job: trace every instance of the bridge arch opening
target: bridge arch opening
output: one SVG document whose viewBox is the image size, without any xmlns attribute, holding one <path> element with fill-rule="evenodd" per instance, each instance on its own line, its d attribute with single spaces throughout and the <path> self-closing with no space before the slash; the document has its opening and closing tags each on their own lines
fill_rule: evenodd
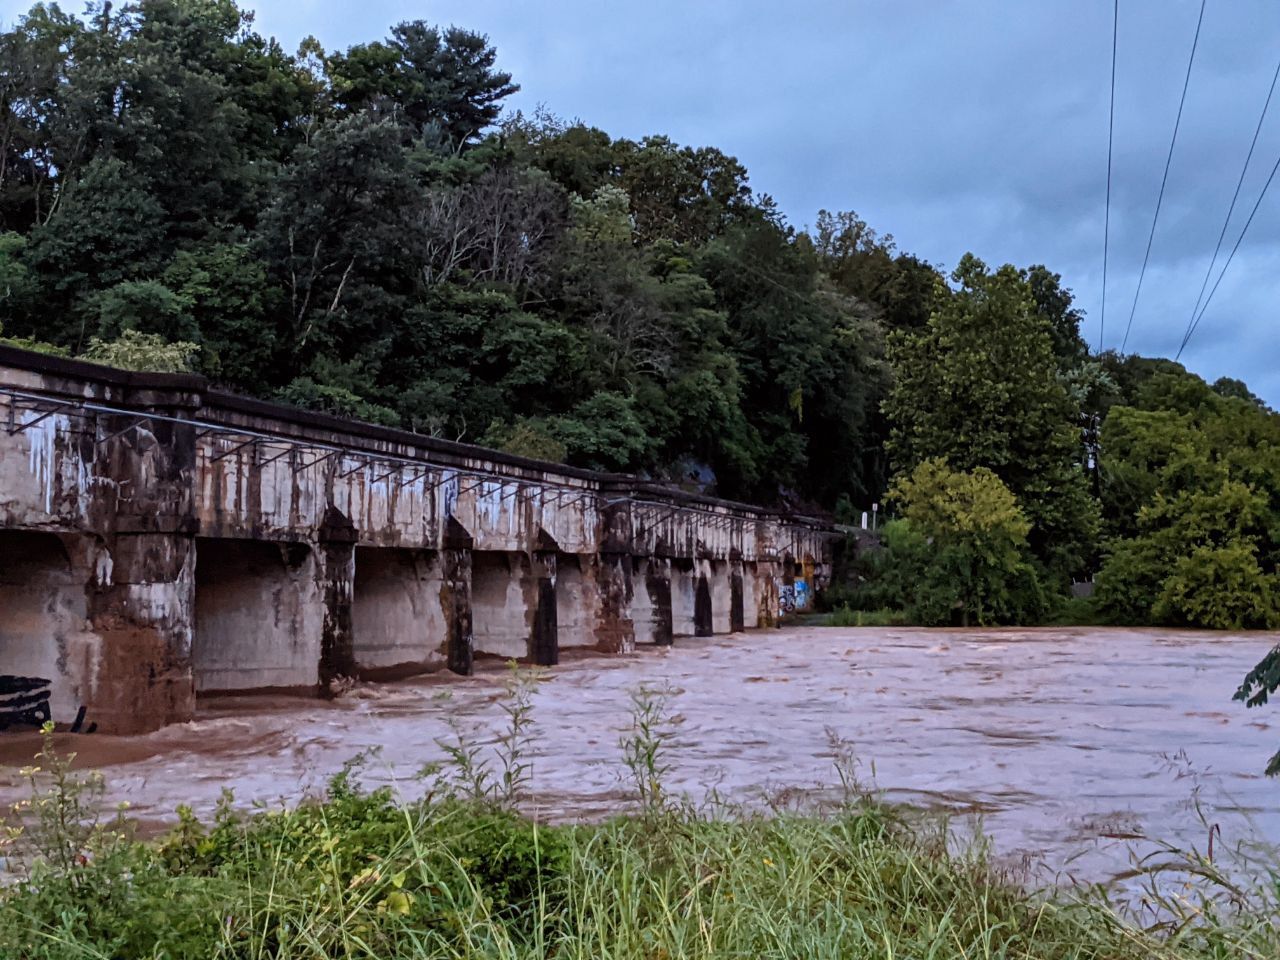
<svg viewBox="0 0 1280 960">
<path fill-rule="evenodd" d="M 708 562 L 707 580 L 710 605 L 709 617 L 711 633 L 731 633 L 734 628 L 733 618 L 734 606 L 733 584 L 729 561 L 717 559 Z"/>
<path fill-rule="evenodd" d="M 599 600 L 598 589 L 591 575 L 590 557 L 562 553 L 557 556 L 556 567 L 555 592 L 557 613 L 557 637 L 558 647 L 572 647 L 595 646 L 595 636 L 596 606 Z"/>
<path fill-rule="evenodd" d="M 713 574 L 710 562 L 679 558 L 672 561 L 670 580 L 671 588 L 672 632 L 675 637 L 689 636 L 706 637 L 715 633 L 715 603 L 712 590 Z"/>
<path fill-rule="evenodd" d="M 257 691 L 313 691 L 317 686 L 324 612 L 322 591 L 317 581 L 315 556 L 307 546 L 295 543 L 201 537 L 196 540 L 195 588 L 192 663 L 197 695 Z"/>
<path fill-rule="evenodd" d="M 530 640 L 532 623 L 528 613 L 531 597 L 527 596 L 528 560 L 523 554 L 495 551 L 474 551 L 472 555 L 471 599 L 474 646 L 476 653 L 523 660 L 531 655 Z"/>
<path fill-rule="evenodd" d="M 383 680 L 412 675 L 438 669 L 444 665 L 447 628 L 441 598 L 442 578 L 440 556 L 436 551 L 356 546 L 352 609 L 353 651 L 357 673 L 363 679 Z"/>
<path fill-rule="evenodd" d="M 633 557 L 632 562 L 632 576 L 633 588 L 631 610 L 636 642 L 642 644 L 671 645 L 673 636 L 672 575 L 670 561 L 655 557 Z"/>
<path fill-rule="evenodd" d="M 87 685 L 99 652 L 99 641 L 87 622 L 86 572 L 76 570 L 64 540 L 49 532 L 0 529 L 0 728 L 35 726 L 49 720 L 74 723 L 88 695 Z"/>
</svg>

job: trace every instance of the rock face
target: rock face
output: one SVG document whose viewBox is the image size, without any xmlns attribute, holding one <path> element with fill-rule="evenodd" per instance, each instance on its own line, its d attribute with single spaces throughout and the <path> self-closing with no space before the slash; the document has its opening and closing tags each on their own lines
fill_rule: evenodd
<svg viewBox="0 0 1280 960">
<path fill-rule="evenodd" d="M 563 648 L 586 647 L 606 652 L 773 624 L 784 598 L 810 598 L 826 577 L 831 531 L 815 521 L 778 515 L 749 505 L 690 495 L 625 476 L 595 473 L 250 400 L 213 390 L 200 376 L 129 373 L 0 347 L 0 727 L 44 721 L 120 733 L 143 731 L 192 716 L 196 695 L 266 690 L 327 692 L 348 678 L 383 679 L 443 668 L 469 674 L 474 656 L 485 654 L 554 664 Z"/>
</svg>

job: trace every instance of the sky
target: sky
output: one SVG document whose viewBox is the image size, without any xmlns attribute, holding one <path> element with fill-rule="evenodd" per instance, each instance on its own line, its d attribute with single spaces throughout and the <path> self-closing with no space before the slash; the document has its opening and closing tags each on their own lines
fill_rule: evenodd
<svg viewBox="0 0 1280 960">
<path fill-rule="evenodd" d="M 1108 0 L 682 0 L 419 0 L 256 0 L 256 28 L 292 49 L 309 33 L 330 49 L 383 38 L 392 24 L 412 18 L 484 32 L 498 50 L 499 63 L 522 87 L 508 108 L 547 110 L 630 138 L 661 132 L 684 144 L 717 146 L 748 166 L 754 191 L 770 194 L 797 228 L 813 223 L 818 210 L 853 210 L 905 250 L 950 270 L 967 250 L 993 265 L 1043 263 L 1062 275 L 1086 315 L 1083 333 L 1092 346 L 1173 357 L 1186 330 L 1280 57 L 1280 5 L 1271 0 L 1208 0 L 1164 199 L 1136 309 L 1136 291 L 1200 8 L 1199 0 L 1120 0 L 1106 323 L 1102 330 L 1103 251 L 1113 6 Z M 1280 408 L 1280 181 L 1267 194 L 1181 361 L 1204 377 L 1237 376 L 1272 405 Z M 1280 94 L 1277 88 L 1218 260 L 1222 265 L 1280 155 Z M 10 23 L 29 3 L 0 0 L 0 11 Z"/>
</svg>

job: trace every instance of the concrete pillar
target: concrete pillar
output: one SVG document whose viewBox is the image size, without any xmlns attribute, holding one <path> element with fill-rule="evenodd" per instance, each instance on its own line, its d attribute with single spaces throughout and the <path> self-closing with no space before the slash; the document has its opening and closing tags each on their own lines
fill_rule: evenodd
<svg viewBox="0 0 1280 960">
<path fill-rule="evenodd" d="M 188 533 L 176 529 L 170 532 L 117 533 L 105 551 L 85 537 L 72 555 L 73 566 L 89 585 L 87 608 L 88 631 L 97 636 L 99 646 L 94 675 L 88 686 L 86 702 L 72 725 L 120 734 L 143 732 L 171 723 L 190 719 L 194 711 L 195 690 L 192 666 L 192 617 L 194 602 L 194 540 Z M 181 522 L 171 522 L 169 526 L 182 527 Z"/>
<path fill-rule="evenodd" d="M 729 564 L 730 594 L 729 614 L 730 632 L 740 632 L 745 629 L 744 598 L 744 582 L 743 563 L 738 560 L 731 560 Z"/>
<path fill-rule="evenodd" d="M 327 511 L 319 533 L 319 547 L 316 553 L 316 575 L 323 607 L 322 613 L 318 678 L 321 694 L 332 693 L 332 684 L 346 678 L 354 678 L 357 673 L 354 645 L 353 609 L 356 530 L 347 517 L 331 505 Z"/>
<path fill-rule="evenodd" d="M 470 675 L 473 671 L 474 642 L 471 597 L 472 555 L 470 549 L 446 549 L 441 552 L 441 585 L 439 597 L 445 625 L 445 650 L 448 669 L 457 674 Z"/>
<path fill-rule="evenodd" d="M 670 561 L 659 557 L 637 557 L 631 559 L 633 588 L 630 613 L 636 642 L 663 646 L 672 644 L 673 638 L 671 567 Z"/>
<path fill-rule="evenodd" d="M 613 653 L 629 653 L 634 651 L 636 642 L 636 627 L 632 617 L 632 601 L 635 590 L 631 574 L 630 558 L 620 554 L 599 555 L 596 567 L 596 586 L 598 594 L 598 610 L 595 631 L 596 647 L 602 651 Z"/>
<path fill-rule="evenodd" d="M 551 666 L 559 662 L 559 637 L 556 586 L 557 560 L 556 553 L 551 551 L 542 551 L 531 554 L 525 585 L 526 602 L 530 617 L 529 659 L 537 665 Z"/>
<path fill-rule="evenodd" d="M 758 560 L 755 566 L 755 575 L 754 579 L 758 625 L 762 627 L 778 626 L 781 598 L 778 565 L 774 560 Z"/>
<path fill-rule="evenodd" d="M 714 635 L 714 608 L 711 587 L 711 579 L 712 575 L 709 562 L 701 561 L 695 565 L 694 634 L 698 637 L 705 637 Z"/>
</svg>

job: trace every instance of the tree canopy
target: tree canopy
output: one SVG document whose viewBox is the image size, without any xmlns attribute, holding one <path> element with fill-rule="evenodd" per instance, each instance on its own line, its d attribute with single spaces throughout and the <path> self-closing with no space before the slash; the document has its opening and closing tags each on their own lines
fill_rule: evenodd
<svg viewBox="0 0 1280 960">
<path fill-rule="evenodd" d="M 968 254 L 946 275 L 849 210 L 818 211 L 812 227 L 797 229 L 753 183 L 743 162 L 712 145 L 683 145 L 658 132 L 633 140 L 546 112 L 510 109 L 518 85 L 487 36 L 413 20 L 391 26 L 383 39 L 333 51 L 309 37 L 292 53 L 261 33 L 233 0 L 140 0 L 90 4 L 82 17 L 39 3 L 0 36 L 0 323 L 8 343 L 126 366 L 197 370 L 222 387 L 314 409 L 589 467 L 632 472 L 712 493 L 851 520 L 876 501 L 905 518 L 894 555 L 949 570 L 958 585 L 941 607 L 981 620 L 1030 619 L 1098 570 L 1099 607 L 1118 620 L 1216 626 L 1276 623 L 1280 520 L 1280 430 L 1275 416 L 1238 380 L 1203 381 L 1169 360 L 1091 354 L 1080 335 L 1081 313 L 1059 275 L 1043 264 L 990 266 Z M 979 543 L 932 516 L 924 504 L 961 506 L 995 528 Z M 982 555 L 982 565 L 963 571 L 957 558 Z"/>
</svg>

